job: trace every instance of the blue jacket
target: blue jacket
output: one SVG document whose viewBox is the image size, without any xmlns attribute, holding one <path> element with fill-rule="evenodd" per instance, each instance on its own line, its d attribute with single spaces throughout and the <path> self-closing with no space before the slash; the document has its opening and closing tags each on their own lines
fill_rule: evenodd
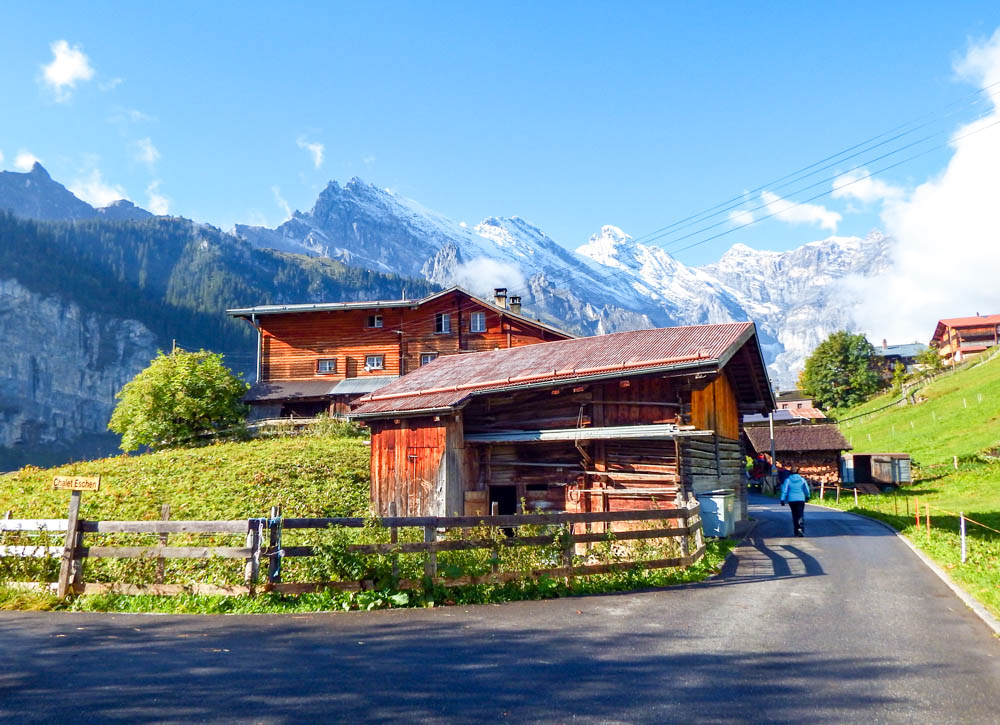
<svg viewBox="0 0 1000 725">
<path fill-rule="evenodd" d="M 809 486 L 805 479 L 800 474 L 791 474 L 782 485 L 780 501 L 807 501 L 811 496 L 811 491 Z"/>
</svg>

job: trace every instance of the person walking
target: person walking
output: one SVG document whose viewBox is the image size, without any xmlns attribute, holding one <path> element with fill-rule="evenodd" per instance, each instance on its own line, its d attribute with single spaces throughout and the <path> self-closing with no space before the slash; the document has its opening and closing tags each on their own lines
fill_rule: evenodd
<svg viewBox="0 0 1000 725">
<path fill-rule="evenodd" d="M 798 472 L 797 468 L 790 468 L 790 474 L 785 480 L 781 488 L 780 502 L 783 507 L 787 503 L 790 508 L 792 519 L 794 535 L 800 537 L 804 536 L 804 529 L 803 516 L 805 502 L 811 498 L 811 491 L 807 482 Z"/>
</svg>

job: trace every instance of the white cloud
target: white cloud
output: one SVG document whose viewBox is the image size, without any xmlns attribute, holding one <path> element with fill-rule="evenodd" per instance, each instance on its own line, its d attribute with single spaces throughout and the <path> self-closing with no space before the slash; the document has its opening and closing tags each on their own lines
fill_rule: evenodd
<svg viewBox="0 0 1000 725">
<path fill-rule="evenodd" d="M 374 164 L 376 160 L 376 154 L 367 154 L 362 157 L 362 161 L 366 166 L 370 166 Z"/>
<path fill-rule="evenodd" d="M 854 199 L 866 203 L 880 201 L 885 202 L 902 198 L 904 193 L 902 188 L 887 183 L 882 180 L 870 176 L 870 172 L 865 169 L 858 169 L 839 176 L 833 183 L 832 197 Z"/>
<path fill-rule="evenodd" d="M 731 210 L 728 216 L 729 221 L 735 225 L 740 226 L 744 226 L 753 223 L 755 217 L 752 210 L 742 209 Z"/>
<path fill-rule="evenodd" d="M 147 194 L 147 209 L 156 215 L 164 215 L 168 214 L 171 200 L 160 192 L 161 181 L 157 180 L 150 183 L 146 190 Z"/>
<path fill-rule="evenodd" d="M 4 156 L 1 150 L 0 153 L 0 164 L 2 164 L 4 157 Z"/>
<path fill-rule="evenodd" d="M 839 213 L 831 211 L 820 205 L 805 203 L 794 203 L 771 192 L 763 191 L 761 197 L 769 214 L 782 221 L 792 224 L 815 224 L 834 233 L 842 217 Z"/>
<path fill-rule="evenodd" d="M 137 141 L 133 144 L 135 151 L 134 159 L 152 166 L 160 159 L 160 153 L 152 143 L 150 138 L 146 137 Z"/>
<path fill-rule="evenodd" d="M 35 163 L 40 163 L 40 159 L 39 159 L 27 150 L 21 149 L 16 155 L 13 163 L 16 169 L 26 172 L 31 170 Z"/>
<path fill-rule="evenodd" d="M 304 136 L 300 136 L 297 140 L 297 144 L 300 149 L 306 150 L 311 154 L 314 166 L 317 170 L 321 167 L 324 158 L 325 146 L 321 143 L 307 140 Z"/>
<path fill-rule="evenodd" d="M 490 294 L 495 287 L 506 287 L 510 289 L 522 289 L 527 286 L 525 278 L 521 270 L 516 264 L 503 262 L 484 257 L 480 257 L 457 266 L 451 281 L 481 295 Z"/>
<path fill-rule="evenodd" d="M 129 199 L 127 193 L 121 186 L 108 183 L 104 179 L 99 169 L 94 168 L 86 175 L 75 180 L 68 185 L 68 189 L 79 198 L 95 207 L 104 207 L 119 199 Z"/>
<path fill-rule="evenodd" d="M 113 90 L 123 83 L 124 79 L 120 77 L 115 77 L 103 82 L 98 84 L 101 91 L 107 92 Z"/>
<path fill-rule="evenodd" d="M 53 94 L 57 102 L 65 102 L 69 100 L 78 82 L 90 80 L 94 75 L 94 70 L 90 64 L 88 57 L 83 53 L 79 46 L 70 46 L 66 40 L 59 40 L 52 43 L 50 47 L 53 54 L 53 60 L 48 64 L 42 66 L 42 80 L 45 85 Z"/>
<path fill-rule="evenodd" d="M 284 221 L 292 217 L 292 211 L 290 205 L 282 196 L 280 188 L 276 185 L 271 187 L 272 192 L 276 202 L 285 214 Z"/>
<path fill-rule="evenodd" d="M 958 129 L 951 141 L 953 152 L 945 170 L 917 187 L 908 198 L 888 202 L 881 213 L 886 232 L 894 238 L 891 269 L 876 278 L 854 280 L 847 291 L 856 304 L 855 318 L 872 339 L 887 338 L 891 342 L 928 341 L 939 318 L 1000 313 L 996 279 L 1000 279 L 1000 255 L 997 251 L 997 241 L 1000 237 L 1000 209 L 997 204 L 996 189 L 1000 187 L 1000 124 L 1000 101 L 1000 86 L 992 86 L 994 110 L 988 116 Z M 1000 29 L 990 39 L 972 46 L 955 67 L 960 76 L 983 88 L 1000 82 Z"/>
<path fill-rule="evenodd" d="M 129 123 L 136 123 L 156 120 L 156 118 L 137 109 L 119 108 L 108 118 L 109 122 L 118 124 Z"/>
</svg>

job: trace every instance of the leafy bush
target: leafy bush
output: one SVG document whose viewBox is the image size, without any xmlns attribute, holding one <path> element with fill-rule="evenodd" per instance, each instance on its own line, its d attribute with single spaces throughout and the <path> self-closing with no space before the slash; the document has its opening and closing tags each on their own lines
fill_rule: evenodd
<svg viewBox="0 0 1000 725">
<path fill-rule="evenodd" d="M 243 422 L 248 409 L 241 399 L 250 386 L 236 376 L 223 364 L 222 355 L 205 351 L 191 352 L 177 350 L 168 355 L 161 351 L 149 366 L 123 387 L 115 397 L 119 400 L 107 428 L 122 435 L 121 450 L 131 451 L 147 446 L 159 448 L 195 440 L 199 434 L 228 428 Z"/>
</svg>

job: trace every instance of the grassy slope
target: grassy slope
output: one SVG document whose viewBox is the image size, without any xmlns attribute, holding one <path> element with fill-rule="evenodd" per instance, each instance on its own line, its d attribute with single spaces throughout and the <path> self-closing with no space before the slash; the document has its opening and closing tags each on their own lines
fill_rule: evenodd
<svg viewBox="0 0 1000 725">
<path fill-rule="evenodd" d="M 856 452 L 900 451 L 910 453 L 915 461 L 915 483 L 900 492 L 906 496 L 895 501 L 886 496 L 861 496 L 858 510 L 890 522 L 947 570 L 954 579 L 1000 617 L 1000 534 L 968 524 L 969 556 L 967 563 L 961 564 L 957 511 L 1000 531 L 1000 463 L 986 461 L 980 454 L 994 449 L 1000 442 L 1000 358 L 938 379 L 917 393 L 927 400 L 915 406 L 895 407 L 840 424 L 842 432 L 853 444 Z M 913 515 L 914 497 L 918 497 L 921 505 L 931 504 L 931 534 L 917 527 Z M 880 406 L 873 400 L 841 416 L 857 415 Z M 853 499 L 843 498 L 841 508 L 853 509 Z M 960 460 L 958 471 L 953 467 L 953 455 Z"/>
<path fill-rule="evenodd" d="M 201 448 L 170 450 L 133 457 L 122 456 L 71 464 L 52 469 L 27 468 L 0 478 L 0 515 L 10 509 L 12 518 L 46 517 L 65 518 L 69 492 L 51 490 L 53 475 L 102 475 L 101 491 L 82 495 L 81 517 L 90 519 L 137 520 L 158 518 L 161 504 L 170 503 L 172 519 L 236 519 L 266 515 L 272 505 L 281 505 L 286 516 L 315 517 L 363 514 L 368 508 L 368 448 L 362 439 L 316 436 L 224 443 Z"/>
</svg>

